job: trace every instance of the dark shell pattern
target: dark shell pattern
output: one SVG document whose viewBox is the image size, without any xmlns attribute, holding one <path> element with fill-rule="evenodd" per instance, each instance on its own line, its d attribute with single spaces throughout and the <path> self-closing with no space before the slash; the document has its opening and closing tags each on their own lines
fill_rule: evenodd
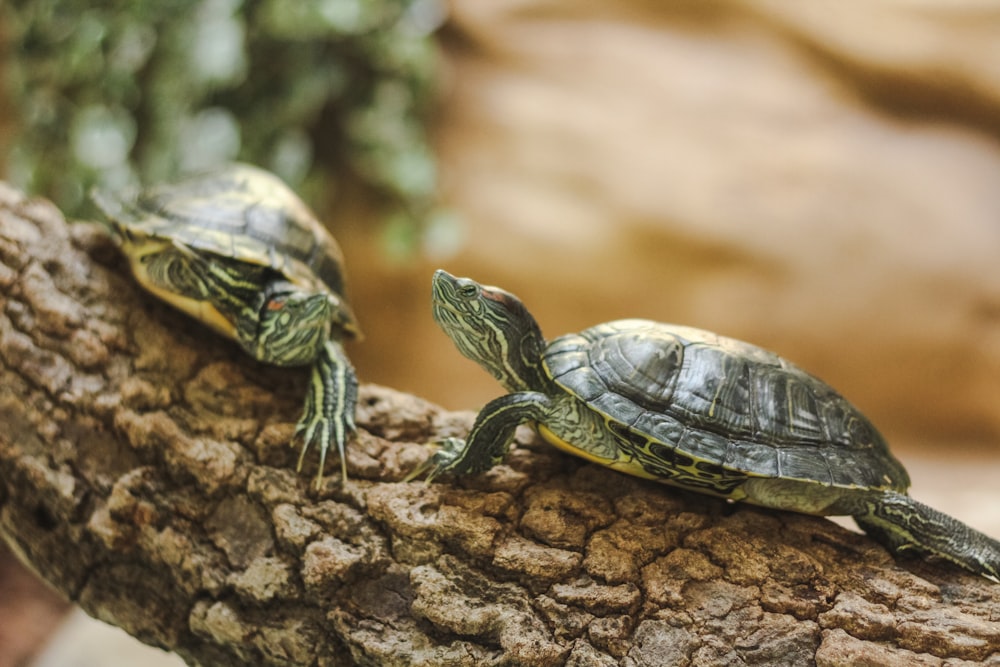
<svg viewBox="0 0 1000 667">
<path fill-rule="evenodd" d="M 837 487 L 905 490 L 910 484 L 905 468 L 889 453 L 887 443 L 871 423 L 853 406 L 830 386 L 775 354 L 753 345 L 698 329 L 643 320 L 624 320 L 603 324 L 553 340 L 544 354 L 544 366 L 555 383 L 602 415 L 612 430 L 655 461 L 668 461 L 679 454 L 720 467 L 720 475 L 729 470 L 747 476 L 791 479 Z"/>
<path fill-rule="evenodd" d="M 342 296 L 344 292 L 343 255 L 337 243 L 296 194 L 280 179 L 266 171 L 249 165 L 237 164 L 227 169 L 178 183 L 152 188 L 141 193 L 130 206 L 135 210 L 118 218 L 131 232 L 156 238 L 176 240 L 194 249 L 263 266 L 269 266 L 295 284 L 313 289 L 325 289 Z"/>
</svg>

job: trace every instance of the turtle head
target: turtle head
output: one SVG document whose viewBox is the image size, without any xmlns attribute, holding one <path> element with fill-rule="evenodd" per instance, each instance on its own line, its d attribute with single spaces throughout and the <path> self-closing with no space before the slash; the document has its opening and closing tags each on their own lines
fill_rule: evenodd
<svg viewBox="0 0 1000 667">
<path fill-rule="evenodd" d="M 264 304 L 260 313 L 258 328 L 252 343 L 256 349 L 250 351 L 256 358 L 267 363 L 285 366 L 312 365 L 329 336 L 334 305 L 326 292 L 306 292 L 289 284 L 287 290 L 276 290 Z"/>
<path fill-rule="evenodd" d="M 434 275 L 432 285 L 432 305 L 434 319 L 455 344 L 463 355 L 476 362 L 488 371 L 510 391 L 541 390 L 547 383 L 540 364 L 545 342 L 537 322 L 516 296 L 500 288 L 482 285 L 468 278 L 457 278 L 442 270 L 437 270 Z"/>
</svg>

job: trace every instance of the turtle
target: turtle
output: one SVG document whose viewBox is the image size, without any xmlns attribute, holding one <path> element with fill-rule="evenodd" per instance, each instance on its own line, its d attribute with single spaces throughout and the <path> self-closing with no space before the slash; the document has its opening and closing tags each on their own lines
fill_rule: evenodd
<svg viewBox="0 0 1000 667">
<path fill-rule="evenodd" d="M 439 449 L 409 475 L 411 480 L 425 473 L 428 483 L 439 474 L 463 475 L 485 471 L 503 461 L 519 424 L 531 423 L 545 441 L 564 451 L 621 472 L 732 501 L 815 515 L 851 515 L 860 528 L 895 553 L 911 550 L 938 557 L 996 581 L 1000 579 L 1000 542 L 908 496 L 909 474 L 872 423 L 831 386 L 774 353 L 745 342 L 700 329 L 642 319 L 615 320 L 546 342 L 535 319 L 513 293 L 438 270 L 432 280 L 433 317 L 462 353 L 491 373 L 510 392 L 487 403 L 479 412 L 466 439 L 447 438 L 437 443 Z"/>
<path fill-rule="evenodd" d="M 129 262 L 134 278 L 149 292 L 236 342 L 254 359 L 280 367 L 312 366 L 304 411 L 294 434 L 305 439 L 297 465 L 300 472 L 306 452 L 314 445 L 320 451 L 316 485 L 320 483 L 330 443 L 339 450 L 343 480 L 347 481 L 345 442 L 355 430 L 354 415 L 358 382 L 342 342 L 360 337 L 358 322 L 345 296 L 344 259 L 339 245 L 302 200 L 276 175 L 250 164 L 234 163 L 175 182 L 117 195 L 94 188 L 90 197 L 107 218 L 107 227 Z"/>
</svg>

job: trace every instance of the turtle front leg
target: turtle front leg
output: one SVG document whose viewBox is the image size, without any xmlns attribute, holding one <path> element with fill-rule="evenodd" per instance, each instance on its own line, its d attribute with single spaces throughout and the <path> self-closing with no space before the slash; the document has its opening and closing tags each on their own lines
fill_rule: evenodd
<svg viewBox="0 0 1000 667">
<path fill-rule="evenodd" d="M 438 443 L 441 448 L 423 464 L 410 473 L 404 480 L 409 481 L 427 472 L 427 483 L 442 472 L 460 475 L 482 472 L 500 463 L 506 455 L 513 440 L 517 426 L 529 422 L 544 422 L 549 412 L 551 400 L 547 395 L 537 392 L 519 392 L 502 396 L 487 403 L 479 413 L 467 438 L 448 438 Z"/>
<path fill-rule="evenodd" d="M 356 430 L 354 418 L 358 386 L 355 372 L 339 341 L 327 340 L 320 352 L 313 367 L 303 414 L 297 425 L 296 435 L 302 434 L 304 442 L 296 469 L 301 471 L 305 455 L 311 446 L 315 445 L 319 449 L 320 459 L 315 484 L 319 485 L 322 479 L 326 456 L 332 442 L 337 446 L 341 463 L 342 479 L 346 482 L 348 478 L 345 449 L 347 439 Z"/>
<path fill-rule="evenodd" d="M 1000 582 L 1000 542 L 941 512 L 916 501 L 904 494 L 888 491 L 869 497 L 864 503 L 864 512 L 855 514 L 853 518 L 863 530 L 895 554 L 911 549 L 945 559 L 968 570 Z"/>
</svg>

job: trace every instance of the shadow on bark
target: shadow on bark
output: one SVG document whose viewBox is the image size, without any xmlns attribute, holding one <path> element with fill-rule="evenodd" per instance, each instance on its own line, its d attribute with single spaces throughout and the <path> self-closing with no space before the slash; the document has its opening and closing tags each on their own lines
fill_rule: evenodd
<svg viewBox="0 0 1000 667">
<path fill-rule="evenodd" d="M 0 186 L 0 531 L 21 559 L 86 612 L 199 665 L 715 665 L 719 664 L 942 665 L 948 659 L 1000 662 L 1000 587 L 943 564 L 893 560 L 879 545 L 824 519 L 739 507 L 628 477 L 569 458 L 536 442 L 525 429 L 507 463 L 481 476 L 429 485 L 398 481 L 429 453 L 423 442 L 466 431 L 473 415 L 446 412 L 416 397 L 373 385 L 362 386 L 358 416 L 359 432 L 348 453 L 349 483 L 332 474 L 316 492 L 308 470 L 295 474 L 296 447 L 290 446 L 308 373 L 258 365 L 232 345 L 139 290 L 109 239 L 94 224 L 67 224 L 56 208 Z"/>
</svg>

